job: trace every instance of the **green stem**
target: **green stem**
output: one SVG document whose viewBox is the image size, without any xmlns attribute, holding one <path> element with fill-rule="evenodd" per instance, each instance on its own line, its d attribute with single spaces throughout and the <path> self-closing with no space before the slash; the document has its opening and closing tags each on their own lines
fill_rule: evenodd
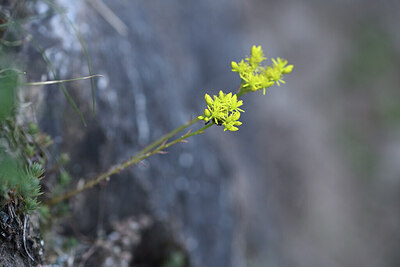
<svg viewBox="0 0 400 267">
<path fill-rule="evenodd" d="M 161 151 L 192 136 L 200 134 L 204 132 L 204 131 L 215 123 L 211 123 L 196 131 L 192 133 L 189 132 L 173 141 L 167 143 L 167 140 L 192 125 L 200 121 L 198 118 L 196 118 L 170 132 L 149 145 L 139 152 L 127 160 L 121 163 L 111 166 L 107 171 L 88 181 L 81 187 L 70 191 L 62 195 L 52 198 L 45 204 L 49 205 L 53 205 L 62 201 L 66 200 L 79 194 L 95 186 L 104 180 L 115 174 L 119 173 L 123 170 L 157 153 L 162 153 Z"/>
<path fill-rule="evenodd" d="M 163 143 L 164 141 L 169 139 L 178 133 L 182 131 L 192 125 L 200 121 L 200 119 L 196 118 L 195 118 L 179 127 L 155 141 L 136 154 L 136 156 L 139 156 L 144 154 L 150 151 L 157 146 Z"/>
<path fill-rule="evenodd" d="M 244 89 L 242 87 L 242 83 L 238 89 L 238 93 L 236 94 L 238 99 L 244 94 L 246 93 L 245 90 L 241 90 Z"/>
</svg>

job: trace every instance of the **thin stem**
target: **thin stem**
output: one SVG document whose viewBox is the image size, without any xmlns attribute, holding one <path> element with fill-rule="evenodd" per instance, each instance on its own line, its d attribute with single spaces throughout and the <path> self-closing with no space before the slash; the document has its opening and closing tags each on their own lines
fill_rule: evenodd
<svg viewBox="0 0 400 267">
<path fill-rule="evenodd" d="M 238 89 L 238 93 L 236 94 L 238 99 L 244 94 L 248 92 L 244 91 L 246 90 L 242 90 L 243 88 L 242 84 L 241 84 Z"/>
<path fill-rule="evenodd" d="M 200 121 L 198 118 L 196 118 L 170 132 L 149 145 L 139 152 L 127 160 L 121 163 L 111 166 L 107 171 L 88 181 L 81 187 L 70 191 L 60 196 L 55 197 L 49 200 L 46 204 L 49 205 L 53 205 L 60 202 L 68 199 L 75 196 L 84 191 L 93 187 L 113 175 L 118 173 L 127 168 L 157 153 L 161 153 L 161 151 L 192 136 L 200 134 L 206 129 L 213 125 L 215 123 L 211 123 L 196 131 L 192 133 L 189 131 L 184 135 L 171 142 L 167 143 L 167 140 L 192 125 Z"/>
<path fill-rule="evenodd" d="M 187 123 L 179 127 L 155 141 L 136 154 L 136 156 L 139 156 L 146 153 L 150 151 L 157 146 L 163 143 L 164 141 L 169 139 L 178 133 L 182 131 L 192 125 L 200 121 L 200 119 L 196 118 L 194 119 L 193 119 Z"/>
<path fill-rule="evenodd" d="M 177 139 L 166 144 L 162 147 L 161 146 L 158 148 L 157 149 L 156 154 L 157 152 L 170 147 L 171 146 L 175 144 L 183 141 L 183 140 L 196 135 L 204 133 L 205 130 L 215 124 L 214 122 L 212 123 L 210 123 L 202 128 L 192 133 L 189 133 L 189 132 L 183 136 Z"/>
<path fill-rule="evenodd" d="M 33 86 L 44 85 L 57 84 L 62 83 L 75 81 L 89 79 L 96 77 L 101 77 L 104 75 L 100 75 L 96 74 L 97 75 L 94 75 L 83 77 L 76 78 L 63 80 L 54 80 L 50 81 L 34 82 L 23 83 L 22 85 Z"/>
<path fill-rule="evenodd" d="M 60 80 L 55 68 L 46 54 L 44 48 L 42 48 L 38 42 L 33 38 L 31 40 L 32 45 L 36 48 L 41 55 L 47 66 L 52 73 L 53 76 L 55 80 Z M 79 116 L 82 122 L 85 127 L 87 126 L 86 121 L 82 113 L 79 109 L 77 105 L 68 92 L 66 88 L 63 83 L 59 83 L 58 87 L 59 86 L 63 92 L 65 96 Z M 26 31 L 27 30 L 20 28 L 26 32 Z"/>
<path fill-rule="evenodd" d="M 63 19 L 67 21 L 70 26 L 73 30 L 82 48 L 84 55 L 85 55 L 88 67 L 89 75 L 91 78 L 92 98 L 92 114 L 94 117 L 95 113 L 95 109 L 96 105 L 95 98 L 96 100 L 95 89 L 95 81 L 92 77 L 94 77 L 94 75 L 90 56 L 85 42 L 82 35 L 75 25 L 69 18 L 66 14 L 66 12 L 59 6 L 51 1 L 46 1 L 55 11 L 62 15 Z"/>
</svg>

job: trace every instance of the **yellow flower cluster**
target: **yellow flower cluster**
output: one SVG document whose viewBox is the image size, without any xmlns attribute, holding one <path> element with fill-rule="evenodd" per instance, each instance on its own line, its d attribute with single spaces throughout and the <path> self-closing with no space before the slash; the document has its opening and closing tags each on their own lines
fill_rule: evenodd
<svg viewBox="0 0 400 267">
<path fill-rule="evenodd" d="M 278 87 L 282 83 L 286 83 L 283 79 L 283 75 L 290 73 L 293 69 L 293 65 L 287 65 L 288 61 L 280 58 L 272 59 L 273 65 L 265 67 L 259 65 L 266 59 L 261 46 L 253 46 L 251 50 L 251 56 L 243 60 L 238 63 L 233 61 L 231 64 L 232 70 L 234 72 L 238 72 L 242 80 L 242 83 L 239 94 L 241 95 L 248 92 L 252 91 L 263 90 L 264 95 L 266 88 L 270 87 L 277 83 Z"/>
<path fill-rule="evenodd" d="M 205 109 L 203 116 L 198 116 L 199 119 L 208 122 L 212 121 L 218 125 L 224 125 L 224 131 L 228 130 L 231 131 L 236 131 L 239 129 L 234 126 L 238 126 L 242 124 L 238 119 L 240 118 L 240 112 L 245 112 L 239 108 L 243 104 L 242 100 L 237 101 L 237 94 L 232 95 L 232 93 L 224 94 L 221 90 L 218 97 L 214 95 L 214 100 L 206 93 L 205 98 L 207 105 L 207 109 Z"/>
<path fill-rule="evenodd" d="M 293 65 L 287 65 L 288 61 L 280 58 L 272 59 L 272 66 L 260 66 L 266 58 L 260 45 L 251 47 L 251 56 L 246 58 L 238 63 L 233 61 L 231 64 L 233 72 L 238 72 L 242 80 L 242 82 L 237 94 L 232 95 L 232 93 L 225 94 L 221 90 L 218 96 L 214 95 L 214 99 L 206 93 L 205 98 L 207 105 L 207 109 L 205 109 L 204 114 L 198 117 L 198 119 L 206 121 L 206 125 L 211 122 L 221 126 L 224 125 L 224 131 L 235 131 L 239 130 L 236 126 L 243 124 L 239 120 L 240 116 L 240 112 L 245 112 L 239 108 L 243 103 L 243 101 L 237 99 L 245 93 L 262 90 L 264 95 L 266 88 L 273 86 L 276 83 L 279 87 L 281 83 L 285 83 L 282 76 L 293 71 Z"/>
</svg>

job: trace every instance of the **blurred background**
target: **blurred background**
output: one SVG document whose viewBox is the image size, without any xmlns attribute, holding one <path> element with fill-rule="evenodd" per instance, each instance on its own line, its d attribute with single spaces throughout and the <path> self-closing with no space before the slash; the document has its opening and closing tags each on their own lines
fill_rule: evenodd
<svg viewBox="0 0 400 267">
<path fill-rule="evenodd" d="M 400 148 L 399 144 L 400 100 L 399 60 L 400 44 L 400 4 L 395 1 L 376 2 L 371 1 L 252 1 L 247 3 L 245 43 L 261 43 L 268 55 L 281 55 L 296 66 L 285 87 L 271 89 L 265 97 L 248 97 L 246 115 L 246 124 L 235 138 L 240 138 L 238 148 L 246 163 L 237 180 L 244 206 L 242 215 L 244 219 L 247 266 L 399 266 L 399 218 Z"/>
<path fill-rule="evenodd" d="M 267 54 L 271 56 L 279 55 L 288 59 L 296 67 L 284 87 L 271 89 L 265 97 L 248 96 L 245 117 L 246 124 L 235 138 L 239 139 L 238 148 L 246 163 L 237 180 L 243 206 L 245 252 L 248 266 L 398 266 L 400 262 L 399 251 L 400 142 L 400 83 L 399 76 L 400 30 L 400 3 L 395 1 L 324 1 L 251 1 L 246 3 L 246 25 L 244 42 L 247 47 L 252 43 L 262 44 Z"/>
<path fill-rule="evenodd" d="M 26 93 L 34 104 L 36 117 L 43 129 L 55 138 L 58 150 L 70 152 L 73 161 L 69 167 L 74 177 L 85 177 L 127 157 L 131 152 L 200 113 L 204 109 L 203 96 L 223 90 L 236 90 L 241 80 L 230 69 L 230 62 L 239 60 L 250 53 L 251 45 L 261 45 L 267 57 L 283 57 L 295 66 L 285 85 L 270 88 L 265 96 L 255 93 L 244 96 L 243 124 L 238 132 L 228 133 L 215 126 L 203 135 L 173 149 L 167 155 L 159 156 L 111 181 L 108 186 L 77 199 L 74 210 L 80 232 L 90 235 L 95 230 L 110 231 L 112 223 L 135 214 L 149 214 L 172 232 L 175 242 L 181 244 L 187 252 L 192 266 L 400 266 L 400 230 L 400 2 L 395 0 L 311 1 L 222 0 L 184 1 L 180 0 L 138 1 L 77 1 L 72 5 L 70 1 L 55 1 L 66 8 L 68 17 L 75 23 L 87 41 L 95 72 L 105 76 L 98 80 L 98 117 L 89 119 L 88 128 L 83 128 L 78 118 L 58 89 L 33 88 Z M 70 27 L 57 14 L 50 19 L 29 26 L 45 48 L 48 56 L 59 69 L 61 78 L 81 76 L 87 72 L 80 48 Z M 90 89 L 72 85 L 71 92 L 86 115 L 90 117 Z M 48 5 L 40 1 L 33 7 L 39 13 L 48 11 Z M 38 55 L 26 48 L 30 57 L 28 62 L 41 62 Z M 41 79 L 43 72 L 32 70 L 30 80 Z M 158 266 L 136 261 L 136 266 Z M 73 232 L 64 226 L 66 234 Z"/>
</svg>

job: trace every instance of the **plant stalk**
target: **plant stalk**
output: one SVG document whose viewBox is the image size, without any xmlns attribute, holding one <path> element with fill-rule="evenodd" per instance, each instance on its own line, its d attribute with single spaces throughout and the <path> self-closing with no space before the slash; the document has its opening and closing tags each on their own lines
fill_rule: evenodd
<svg viewBox="0 0 400 267">
<path fill-rule="evenodd" d="M 110 167 L 107 171 L 88 181 L 84 185 L 79 188 L 69 191 L 62 195 L 55 197 L 44 203 L 50 206 L 60 202 L 71 198 L 95 186 L 104 180 L 115 174 L 119 173 L 125 169 L 155 154 L 159 153 L 177 143 L 182 142 L 189 137 L 203 133 L 207 129 L 215 123 L 211 123 L 196 131 L 192 133 L 189 131 L 184 135 L 172 141 L 167 143 L 167 140 L 183 130 L 200 121 L 200 119 L 196 118 L 186 123 L 163 136 L 149 145 L 127 160 L 121 163 L 116 164 Z"/>
</svg>

